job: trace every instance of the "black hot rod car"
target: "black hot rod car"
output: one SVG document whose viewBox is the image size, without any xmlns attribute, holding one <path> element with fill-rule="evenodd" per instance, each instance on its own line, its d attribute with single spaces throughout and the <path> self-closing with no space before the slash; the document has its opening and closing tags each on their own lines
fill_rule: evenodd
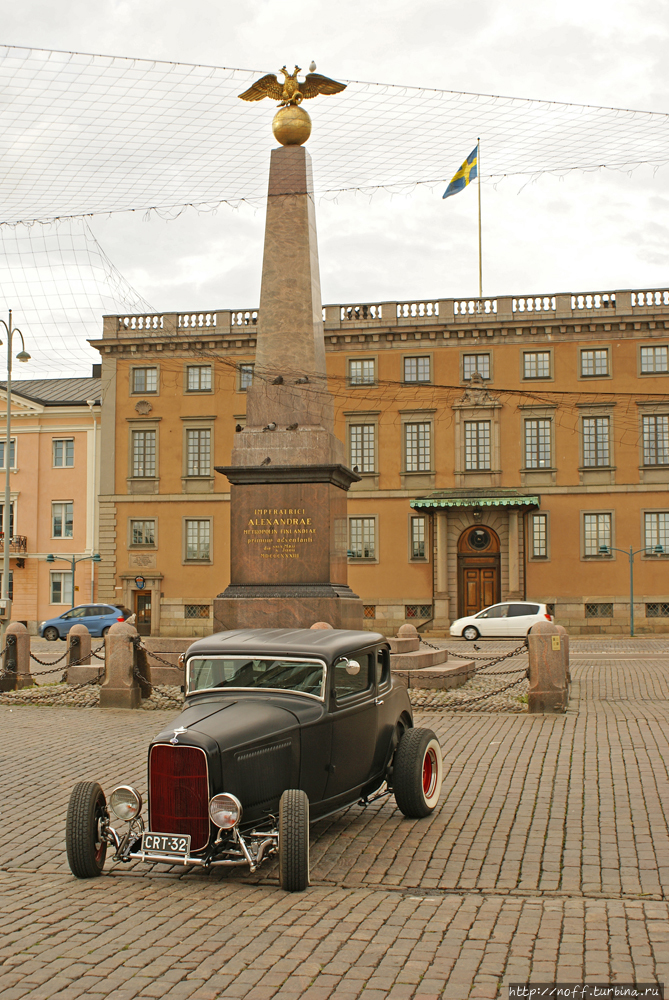
<svg viewBox="0 0 669 1000">
<path fill-rule="evenodd" d="M 95 877 L 102 871 L 108 846 L 114 850 L 114 861 L 140 861 L 202 866 L 247 865 L 253 872 L 266 856 L 278 854 L 280 883 L 288 892 L 305 889 L 309 880 L 309 823 L 355 803 L 393 793 L 399 809 L 406 817 L 419 818 L 429 815 L 438 802 L 442 780 L 442 760 L 438 740 L 430 730 L 414 728 L 407 690 L 392 679 L 388 641 L 381 634 L 349 630 L 253 629 L 218 633 L 192 643 L 186 655 L 186 694 L 183 712 L 151 742 L 148 754 L 148 825 L 143 824 L 141 794 L 128 784 L 115 787 L 108 802 L 98 782 L 84 781 L 74 787 L 69 804 L 66 833 L 67 856 L 72 873 L 79 878 Z M 112 827 L 111 813 L 129 824 L 124 834 Z"/>
</svg>

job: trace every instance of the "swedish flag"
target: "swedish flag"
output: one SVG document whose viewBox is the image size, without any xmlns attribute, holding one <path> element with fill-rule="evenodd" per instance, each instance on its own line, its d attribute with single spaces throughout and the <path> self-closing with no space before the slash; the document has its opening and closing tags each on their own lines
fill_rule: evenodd
<svg viewBox="0 0 669 1000">
<path fill-rule="evenodd" d="M 478 144 L 472 151 L 451 180 L 443 196 L 444 199 L 458 193 L 474 180 L 477 176 Z"/>
</svg>

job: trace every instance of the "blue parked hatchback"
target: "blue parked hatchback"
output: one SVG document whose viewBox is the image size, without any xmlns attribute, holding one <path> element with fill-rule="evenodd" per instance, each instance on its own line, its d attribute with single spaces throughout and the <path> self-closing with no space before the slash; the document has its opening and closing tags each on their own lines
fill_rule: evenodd
<svg viewBox="0 0 669 1000">
<path fill-rule="evenodd" d="M 72 626 L 76 624 L 82 624 L 87 627 L 92 636 L 105 636 L 112 625 L 125 620 L 131 613 L 126 609 L 106 604 L 88 604 L 75 607 L 59 616 L 40 623 L 39 630 L 39 635 L 48 640 L 54 641 L 60 638 L 64 639 Z"/>
</svg>

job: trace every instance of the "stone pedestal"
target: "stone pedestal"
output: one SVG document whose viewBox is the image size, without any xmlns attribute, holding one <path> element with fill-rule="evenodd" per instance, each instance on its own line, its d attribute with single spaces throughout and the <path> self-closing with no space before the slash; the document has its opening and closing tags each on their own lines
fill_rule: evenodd
<svg viewBox="0 0 669 1000">
<path fill-rule="evenodd" d="M 560 714 L 565 712 L 568 704 L 569 691 L 567 677 L 568 665 L 561 628 L 547 621 L 532 626 L 528 635 L 529 657 L 529 675 L 528 712 L 533 713 Z"/>
<path fill-rule="evenodd" d="M 100 708 L 125 708 L 132 709 L 139 708 L 141 703 L 141 690 L 134 674 L 135 650 L 132 641 L 138 634 L 134 626 L 118 623 L 112 626 L 105 640 L 105 679 L 100 690 Z"/>
<path fill-rule="evenodd" d="M 289 146 L 272 151 L 254 381 L 247 391 L 246 427 L 236 434 L 230 466 L 216 468 L 231 481 L 230 586 L 214 600 L 214 629 L 219 630 L 253 627 L 309 627 L 317 619 L 339 628 L 362 628 L 362 603 L 347 585 L 348 534 L 346 492 L 360 477 L 344 465 L 344 445 L 334 435 L 334 406 L 326 382 L 322 311 L 310 157 L 303 147 Z"/>
<path fill-rule="evenodd" d="M 36 684 L 30 670 L 30 636 L 26 627 L 21 622 L 12 622 L 7 628 L 5 634 L 5 653 L 3 659 L 4 670 L 10 674 L 0 682 L 0 690 L 14 690 L 32 686 Z"/>
</svg>

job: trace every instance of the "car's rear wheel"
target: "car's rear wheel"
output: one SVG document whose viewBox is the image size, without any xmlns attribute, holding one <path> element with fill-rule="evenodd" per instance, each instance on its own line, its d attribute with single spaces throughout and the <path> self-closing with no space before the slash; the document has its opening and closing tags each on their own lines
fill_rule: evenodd
<svg viewBox="0 0 669 1000">
<path fill-rule="evenodd" d="M 108 626 L 103 629 L 101 633 L 102 637 L 106 637 L 108 634 L 110 630 L 111 626 Z"/>
<path fill-rule="evenodd" d="M 434 809 L 438 803 L 443 777 L 443 769 L 440 745 L 434 733 L 427 729 L 414 728 L 408 730 L 402 737 L 394 757 L 393 766 L 393 787 L 396 803 L 403 814 L 409 818 L 422 818 L 428 816 Z"/>
<path fill-rule="evenodd" d="M 57 627 L 47 627 L 43 633 L 43 638 L 49 641 L 56 641 L 59 637 L 59 633 Z"/>
<path fill-rule="evenodd" d="M 68 806 L 66 829 L 66 845 L 68 864 L 73 874 L 80 879 L 97 877 L 101 874 L 105 862 L 107 845 L 103 837 L 103 827 L 107 818 L 107 810 L 104 792 L 98 782 L 78 782 L 73 789 Z"/>
<path fill-rule="evenodd" d="M 468 626 L 463 630 L 462 634 L 465 639 L 469 641 L 476 640 L 479 636 L 479 632 L 477 628 L 473 626 Z"/>
<path fill-rule="evenodd" d="M 281 796 L 279 807 L 279 874 L 281 887 L 288 892 L 296 892 L 305 890 L 309 883 L 309 801 L 307 795 L 299 789 L 288 789 Z"/>
</svg>

